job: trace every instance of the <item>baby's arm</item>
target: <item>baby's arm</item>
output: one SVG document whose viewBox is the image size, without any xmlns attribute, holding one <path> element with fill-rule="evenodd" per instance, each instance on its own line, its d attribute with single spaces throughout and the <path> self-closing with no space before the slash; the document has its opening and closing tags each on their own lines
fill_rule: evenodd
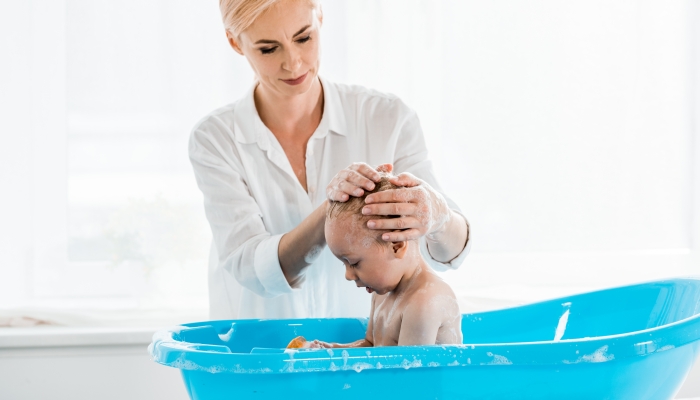
<svg viewBox="0 0 700 400">
<path fill-rule="evenodd" d="M 425 345 L 435 345 L 439 329 L 442 326 L 446 310 L 446 305 L 443 296 L 435 296 L 435 293 L 421 293 L 413 296 L 403 311 L 398 343 L 399 346 Z"/>
<path fill-rule="evenodd" d="M 345 348 L 368 347 L 373 347 L 373 317 L 375 306 L 374 300 L 376 296 L 374 293 L 372 296 L 372 302 L 368 325 L 365 338 L 349 343 L 329 343 L 316 340 L 310 345 L 310 348 Z"/>
</svg>

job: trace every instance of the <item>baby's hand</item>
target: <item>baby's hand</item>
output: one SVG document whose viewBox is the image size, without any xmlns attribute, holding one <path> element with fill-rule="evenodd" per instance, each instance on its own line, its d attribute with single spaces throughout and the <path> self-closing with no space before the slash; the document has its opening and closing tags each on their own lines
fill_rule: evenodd
<svg viewBox="0 0 700 400">
<path fill-rule="evenodd" d="M 328 348 L 332 348 L 333 346 L 332 344 L 318 340 L 308 341 L 302 336 L 298 336 L 289 343 L 287 347 L 289 349 L 305 349 Z"/>
<path fill-rule="evenodd" d="M 305 343 L 305 348 L 317 349 L 318 348 L 332 348 L 333 346 L 329 343 L 321 341 L 316 339 L 316 340 L 311 341 Z"/>
</svg>

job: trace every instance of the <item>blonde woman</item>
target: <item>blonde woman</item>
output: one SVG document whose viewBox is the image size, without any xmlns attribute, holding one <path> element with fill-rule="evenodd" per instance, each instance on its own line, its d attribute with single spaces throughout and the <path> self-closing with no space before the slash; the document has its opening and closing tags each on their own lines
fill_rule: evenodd
<svg viewBox="0 0 700 400">
<path fill-rule="evenodd" d="M 257 79 L 243 99 L 210 113 L 194 127 L 190 140 L 189 153 L 213 235 L 209 277 L 211 319 L 270 318 L 359 317 L 369 315 L 370 297 L 344 279 L 345 268 L 326 248 L 324 229 L 327 200 L 344 201 L 372 189 L 379 180 L 378 170 L 395 173 L 393 183 L 403 188 L 369 195 L 362 213 L 370 215 L 400 215 L 400 218 L 368 220 L 368 228 L 383 230 L 383 241 L 417 240 L 426 259 L 435 270 L 457 269 L 469 250 L 469 225 L 454 203 L 441 194 L 427 152 L 417 115 L 397 97 L 357 86 L 337 84 L 319 77 L 320 37 L 323 18 L 319 2 L 311 0 L 219 0 L 227 38 L 233 50 L 246 58 Z"/>
</svg>

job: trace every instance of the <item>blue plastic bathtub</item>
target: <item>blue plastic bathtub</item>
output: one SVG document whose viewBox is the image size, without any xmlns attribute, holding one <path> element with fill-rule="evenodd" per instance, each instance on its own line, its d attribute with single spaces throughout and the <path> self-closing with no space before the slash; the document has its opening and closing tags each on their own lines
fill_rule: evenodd
<svg viewBox="0 0 700 400">
<path fill-rule="evenodd" d="M 365 336 L 366 319 L 250 320 L 214 321 L 189 324 L 155 334 L 149 350 L 155 362 L 180 369 L 191 399 L 354 399 L 370 397 L 414 399 L 672 399 L 687 375 L 700 350 L 700 279 L 690 278 L 655 282 L 588 293 L 509 309 L 463 315 L 464 345 L 368 348 L 341 350 L 283 350 L 287 343 L 297 335 L 333 342 L 349 342 Z"/>
</svg>

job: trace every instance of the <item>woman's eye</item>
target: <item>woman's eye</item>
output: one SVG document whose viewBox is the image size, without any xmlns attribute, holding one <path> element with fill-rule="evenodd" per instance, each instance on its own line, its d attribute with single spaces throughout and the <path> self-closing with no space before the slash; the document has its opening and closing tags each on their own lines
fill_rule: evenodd
<svg viewBox="0 0 700 400">
<path fill-rule="evenodd" d="M 359 262 L 358 262 L 354 264 L 349 265 L 353 268 L 357 268 L 359 264 Z"/>
<path fill-rule="evenodd" d="M 304 43 L 310 40 L 312 38 L 309 36 L 311 35 L 307 36 L 303 38 L 298 39 L 297 42 L 300 43 Z"/>
<path fill-rule="evenodd" d="M 276 47 L 266 48 L 261 48 L 260 50 L 262 54 L 269 54 L 273 53 L 276 49 L 278 47 L 274 46 Z"/>
</svg>

